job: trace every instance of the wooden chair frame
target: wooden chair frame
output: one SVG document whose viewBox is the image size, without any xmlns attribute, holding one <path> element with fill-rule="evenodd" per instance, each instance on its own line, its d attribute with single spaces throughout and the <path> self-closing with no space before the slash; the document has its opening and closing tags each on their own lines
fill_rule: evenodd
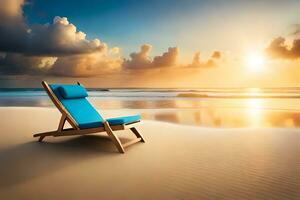
<svg viewBox="0 0 300 200">
<path fill-rule="evenodd" d="M 111 125 L 106 121 L 103 122 L 104 126 L 102 127 L 83 129 L 80 128 L 77 123 L 59 100 L 47 83 L 47 82 L 43 81 L 42 84 L 48 95 L 54 104 L 62 114 L 57 130 L 48 132 L 34 134 L 34 137 L 39 137 L 39 143 L 47 136 L 55 136 L 53 137 L 68 136 L 83 135 L 97 133 L 102 132 L 106 132 L 109 137 L 112 141 L 120 153 L 125 153 L 124 147 L 125 148 L 129 146 L 138 142 L 145 142 L 143 137 L 133 125 L 141 121 L 135 121 L 131 123 L 127 124 L 117 125 Z M 114 131 L 120 130 L 124 130 L 129 129 L 134 133 L 137 138 L 130 141 L 122 144 L 118 137 L 115 135 Z M 64 127 L 66 120 L 70 124 L 72 128 L 64 129 Z M 77 82 L 79 85 L 81 83 Z"/>
</svg>

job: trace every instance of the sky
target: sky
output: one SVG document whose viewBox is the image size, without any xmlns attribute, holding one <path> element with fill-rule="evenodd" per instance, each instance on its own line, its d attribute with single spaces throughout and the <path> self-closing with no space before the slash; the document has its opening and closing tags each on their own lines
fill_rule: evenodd
<svg viewBox="0 0 300 200">
<path fill-rule="evenodd" d="M 79 80 L 89 87 L 153 87 L 166 88 L 175 87 L 179 88 L 220 87 L 294 87 L 300 85 L 300 0 L 264 0 L 260 1 L 214 0 L 210 1 L 192 0 L 154 0 L 150 1 L 134 0 L 92 0 L 88 1 L 54 0 L 0 0 L 0 69 L 0 87 L 39 87 L 42 80 L 53 82 L 71 83 Z"/>
</svg>

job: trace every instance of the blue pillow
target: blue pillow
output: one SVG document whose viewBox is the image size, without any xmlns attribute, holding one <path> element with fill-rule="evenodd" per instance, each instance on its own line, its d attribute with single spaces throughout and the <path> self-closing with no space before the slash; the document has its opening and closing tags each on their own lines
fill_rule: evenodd
<svg viewBox="0 0 300 200">
<path fill-rule="evenodd" d="M 59 91 L 61 95 L 64 99 L 71 99 L 84 98 L 88 96 L 86 89 L 80 85 L 64 85 L 59 87 Z"/>
</svg>

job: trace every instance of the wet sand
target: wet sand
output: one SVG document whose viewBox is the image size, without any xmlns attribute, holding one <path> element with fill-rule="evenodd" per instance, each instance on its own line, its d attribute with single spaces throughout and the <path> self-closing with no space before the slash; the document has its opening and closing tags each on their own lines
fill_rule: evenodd
<svg viewBox="0 0 300 200">
<path fill-rule="evenodd" d="M 38 143 L 32 134 L 56 129 L 60 115 L 57 110 L 50 108 L 0 108 L 1 119 L 0 126 L 0 199 L 147 199 L 281 199 L 300 199 L 300 128 L 204 128 L 153 121 L 144 121 L 138 128 L 146 139 L 146 144 L 140 143 L 128 148 L 125 154 L 119 154 L 105 135 L 95 134 L 87 136 L 56 138 L 46 138 L 44 143 Z M 106 109 L 104 116 L 111 117 L 130 114 L 130 110 L 111 111 Z M 123 141 L 134 136 L 128 131 L 122 131 L 118 134 Z"/>
</svg>

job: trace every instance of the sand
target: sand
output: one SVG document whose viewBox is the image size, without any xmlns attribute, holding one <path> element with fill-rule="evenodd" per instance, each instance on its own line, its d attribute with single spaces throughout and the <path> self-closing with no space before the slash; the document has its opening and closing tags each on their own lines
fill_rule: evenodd
<svg viewBox="0 0 300 200">
<path fill-rule="evenodd" d="M 143 134 L 146 140 L 146 144 L 140 143 L 128 148 L 125 154 L 119 154 L 113 145 L 106 137 L 96 134 L 87 136 L 56 138 L 47 137 L 44 143 L 38 143 L 31 134 L 55 129 L 59 119 L 59 113 L 53 108 L 0 108 L 0 135 L 0 199 L 90 199 L 220 199 L 300 199 L 300 129 L 292 129 L 252 128 L 234 129 L 224 129 L 204 128 L 172 124 L 154 121 L 144 121 L 138 128 Z M 130 114 L 130 110 L 111 111 L 104 111 L 105 116 L 116 116 L 120 114 Z M 134 137 L 129 131 L 122 131 L 119 136 L 124 140 L 128 137 Z"/>
</svg>

